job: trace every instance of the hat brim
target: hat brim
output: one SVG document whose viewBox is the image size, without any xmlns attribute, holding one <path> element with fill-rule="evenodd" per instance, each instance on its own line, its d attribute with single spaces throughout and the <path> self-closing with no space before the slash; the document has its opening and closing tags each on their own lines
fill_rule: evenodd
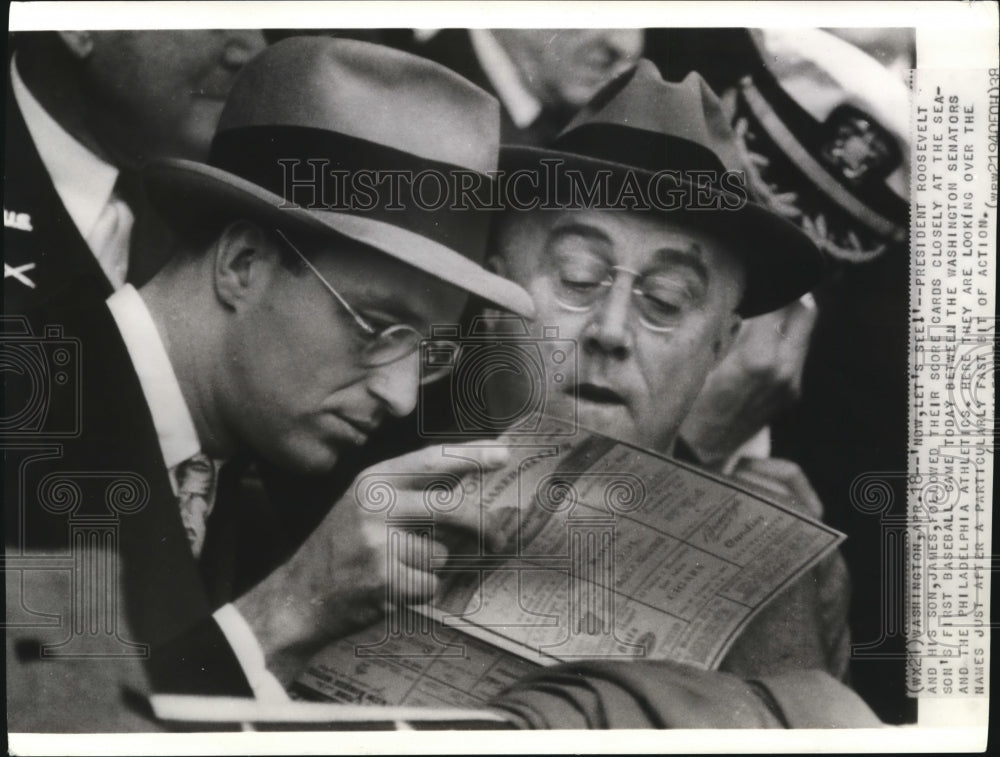
<svg viewBox="0 0 1000 757">
<path fill-rule="evenodd" d="M 334 232 L 367 245 L 467 292 L 524 317 L 534 317 L 534 307 L 530 295 L 513 282 L 486 270 L 459 252 L 414 232 L 383 221 L 344 212 L 306 208 L 287 202 L 283 197 L 227 171 L 203 163 L 182 159 L 162 159 L 144 166 L 142 176 L 150 202 L 168 217 L 188 209 L 205 210 L 206 205 L 244 209 L 252 217 L 268 217 L 281 224 L 294 223 L 319 233 Z"/>
<path fill-rule="evenodd" d="M 651 208 L 650 212 L 668 215 L 679 222 L 708 232 L 724 241 L 727 249 L 743 264 L 746 275 L 746 287 L 738 312 L 746 318 L 773 311 L 790 303 L 815 287 L 823 277 L 826 265 L 822 253 L 808 235 L 797 226 L 757 203 L 746 201 L 739 210 L 681 208 L 673 210 Z M 559 159 L 565 168 L 591 173 L 602 170 L 619 179 L 628 174 L 647 179 L 656 175 L 653 171 L 624 164 L 551 149 L 526 146 L 502 145 L 499 168 L 507 175 L 520 169 L 537 170 L 543 178 L 552 174 L 540 160 Z M 679 181 L 677 185 L 694 188 L 690 182 Z M 726 194 L 711 189 L 711 194 Z M 545 188 L 539 184 L 538 192 Z"/>
</svg>

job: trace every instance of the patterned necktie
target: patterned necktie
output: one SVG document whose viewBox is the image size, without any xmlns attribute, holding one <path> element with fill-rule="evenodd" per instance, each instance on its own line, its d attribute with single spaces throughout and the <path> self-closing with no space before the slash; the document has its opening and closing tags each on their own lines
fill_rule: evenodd
<svg viewBox="0 0 1000 757">
<path fill-rule="evenodd" d="M 216 469 L 212 460 L 200 453 L 177 465 L 175 469 L 178 493 L 178 503 L 183 524 L 193 553 L 196 559 L 200 556 L 205 539 L 206 522 L 214 504 L 215 496 Z"/>
</svg>

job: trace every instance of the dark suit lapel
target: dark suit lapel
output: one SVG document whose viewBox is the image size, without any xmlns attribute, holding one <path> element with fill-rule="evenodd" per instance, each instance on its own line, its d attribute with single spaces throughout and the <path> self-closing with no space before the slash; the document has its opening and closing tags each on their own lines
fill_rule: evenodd
<svg viewBox="0 0 1000 757">
<path fill-rule="evenodd" d="M 256 466 L 244 461 L 234 461 L 223 466 L 219 481 L 216 503 L 209 519 L 206 539 L 199 566 L 209 596 L 214 604 L 220 605 L 247 591 L 268 575 L 275 567 L 290 556 L 298 542 L 294 540 L 284 514 L 277 510 L 269 496 Z"/>
<path fill-rule="evenodd" d="M 126 473 L 139 478 L 138 490 L 148 492 L 148 502 L 134 511 L 118 513 L 118 550 L 122 564 L 124 596 L 134 629 L 142 641 L 154 644 L 172 637 L 204 619 L 212 611 L 182 524 L 177 503 L 164 463 L 152 417 L 130 359 L 110 312 L 102 305 L 65 316 L 65 333 L 78 337 L 83 366 L 79 396 L 82 407 L 82 434 L 75 444 L 67 444 L 67 456 L 60 462 L 70 470 L 115 474 Z M 109 493 L 103 502 L 94 502 L 91 507 L 107 512 Z"/>
<path fill-rule="evenodd" d="M 112 293 L 111 285 L 67 212 L 35 147 L 14 97 L 9 72 L 7 78 L 4 180 L 4 262 L 20 270 L 31 286 L 15 276 L 4 276 L 4 313 L 22 313 L 64 297 L 102 301 Z"/>
</svg>

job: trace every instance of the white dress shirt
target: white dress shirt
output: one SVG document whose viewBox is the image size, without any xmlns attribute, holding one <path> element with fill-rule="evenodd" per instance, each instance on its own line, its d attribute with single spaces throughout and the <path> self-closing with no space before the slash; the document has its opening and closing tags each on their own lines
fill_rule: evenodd
<svg viewBox="0 0 1000 757">
<path fill-rule="evenodd" d="M 515 64 L 491 31 L 483 29 L 469 29 L 470 41 L 481 66 L 514 124 L 519 128 L 524 129 L 531 125 L 541 114 L 543 106 L 536 96 L 526 87 Z"/>
<path fill-rule="evenodd" d="M 107 300 L 107 305 L 118 327 L 138 377 L 144 397 L 151 412 L 165 466 L 169 471 L 175 495 L 177 488 L 174 470 L 178 464 L 201 452 L 201 446 L 191 416 L 161 337 L 145 303 L 135 288 L 130 284 L 122 287 Z M 280 683 L 266 668 L 264 654 L 252 630 L 233 604 L 227 604 L 216 611 L 213 616 L 229 643 L 257 698 L 272 701 L 287 701 L 288 697 Z"/>
<path fill-rule="evenodd" d="M 116 289 L 124 283 L 128 265 L 129 241 L 134 217 L 126 202 L 113 191 L 119 174 L 117 168 L 96 155 L 78 141 L 53 119 L 26 87 L 17 69 L 16 58 L 11 61 L 11 79 L 13 94 L 30 136 L 62 202 L 73 222 L 88 245 L 109 280 Z"/>
</svg>

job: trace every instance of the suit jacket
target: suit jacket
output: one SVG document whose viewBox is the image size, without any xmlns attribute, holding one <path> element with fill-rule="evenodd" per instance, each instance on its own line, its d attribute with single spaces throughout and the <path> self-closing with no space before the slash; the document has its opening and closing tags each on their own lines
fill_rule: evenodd
<svg viewBox="0 0 1000 757">
<path fill-rule="evenodd" d="M 564 664 L 544 669 L 515 683 L 491 702 L 491 706 L 503 711 L 517 727 L 538 729 L 565 728 L 588 729 L 629 728 L 875 728 L 882 724 L 858 695 L 820 670 L 798 670 L 748 681 L 723 673 L 703 671 L 667 661 L 632 663 L 600 660 Z"/>
<path fill-rule="evenodd" d="M 414 42 L 408 51 L 444 65 L 496 97 L 496 92 L 480 63 L 466 29 L 445 29 L 440 31 L 424 44 Z M 568 113 L 550 118 L 543 116 L 536 122 L 525 127 L 515 125 L 501 100 L 501 142 L 508 144 L 521 144 L 541 146 L 551 141 L 568 121 L 572 114 Z"/>
<path fill-rule="evenodd" d="M 33 287 L 5 270 L 4 289 L 4 314 L 41 314 L 49 304 L 70 296 L 82 301 L 103 302 L 112 292 L 111 285 L 63 204 L 31 138 L 14 97 L 9 71 L 7 77 L 4 179 L 4 262 L 18 271 Z"/>
<path fill-rule="evenodd" d="M 5 434 L 5 549 L 8 556 L 26 550 L 64 555 L 86 545 L 112 546 L 120 562 L 121 594 L 134 642 L 150 644 L 149 672 L 156 689 L 226 694 L 251 693 L 236 659 L 210 613 L 228 599 L 225 589 L 214 589 L 190 551 L 149 408 L 118 328 L 105 305 L 74 307 L 55 302 L 41 318 L 50 329 L 46 338 L 19 341 L 16 346 L 29 362 L 48 363 L 47 368 L 24 374 L 31 380 L 5 384 L 5 418 L 27 419 Z M 234 505 L 231 490 L 220 481 L 216 511 L 225 514 Z M 38 405 L 41 397 L 42 417 L 22 411 Z M 206 543 L 205 553 L 221 551 Z"/>
</svg>

